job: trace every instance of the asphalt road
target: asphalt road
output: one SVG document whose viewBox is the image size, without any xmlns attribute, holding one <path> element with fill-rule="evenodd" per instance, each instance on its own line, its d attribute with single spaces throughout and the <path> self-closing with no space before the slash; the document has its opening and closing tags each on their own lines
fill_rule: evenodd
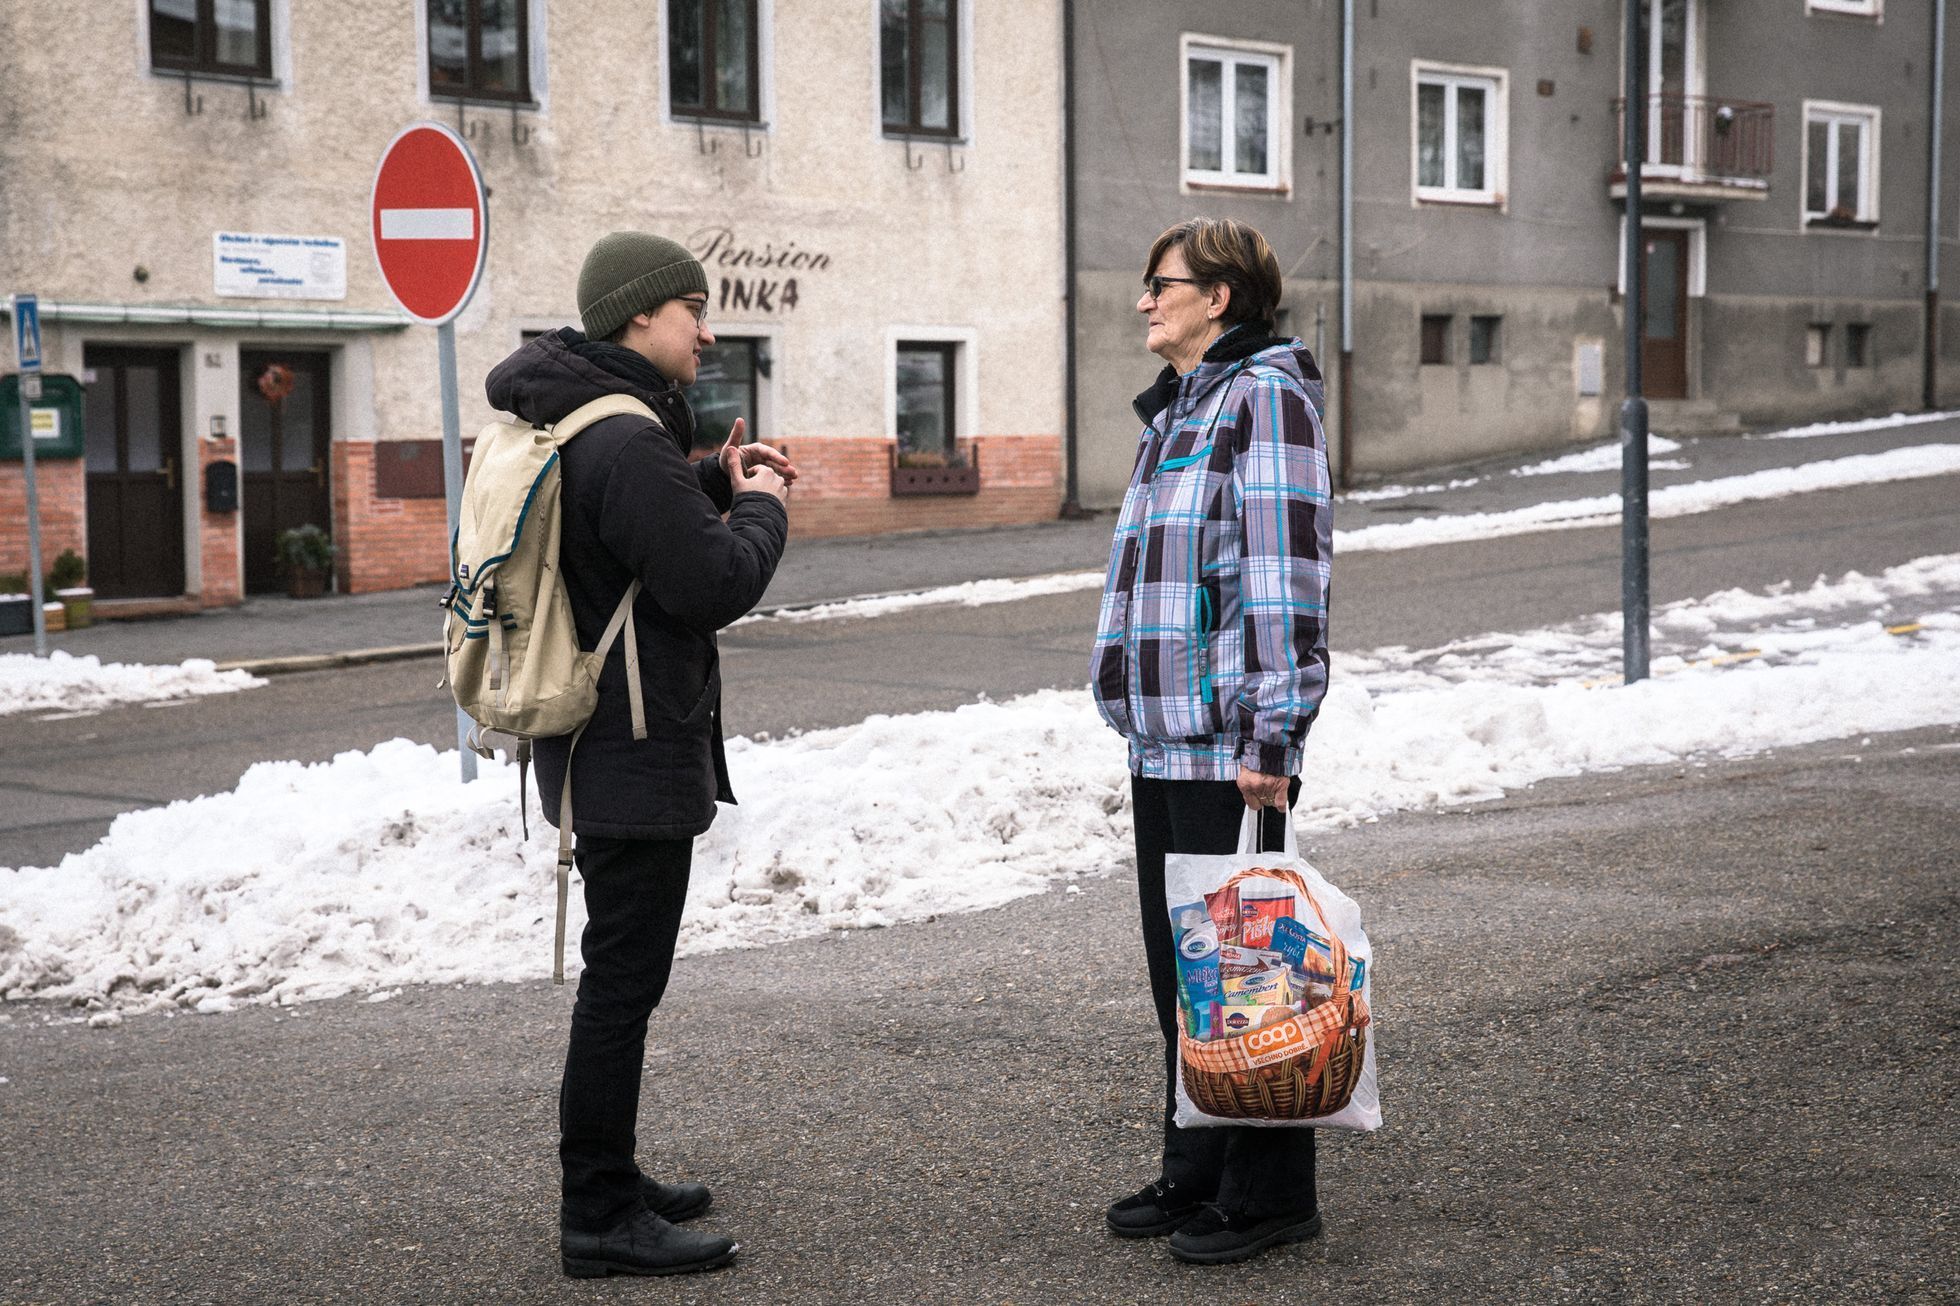
<svg viewBox="0 0 1960 1306">
<path fill-rule="evenodd" d="M 398 736 L 453 747 L 454 719 L 433 661 L 412 661 L 278 677 L 264 688 L 158 708 L 130 707 L 70 720 L 0 719 L 0 865 L 47 864 L 100 838 L 116 812 L 230 788 L 247 766 L 266 757 L 316 761 Z M 748 625 L 724 634 L 727 728 L 740 735 L 849 724 L 876 712 L 912 712 L 1084 682 L 1097 595 L 1087 591 L 1008 605 L 914 610 L 901 618 Z M 1421 647 L 1491 631 L 1521 631 L 1619 607 L 1619 537 L 1610 528 L 1556 532 L 1395 552 L 1357 553 L 1339 559 L 1332 603 L 1336 676 L 1341 652 L 1397 644 Z M 1942 477 L 1806 494 L 1654 523 L 1653 595 L 1656 605 L 1739 586 L 1753 588 L 1853 569 L 1869 573 L 1931 553 L 1960 550 L 1960 477 Z M 1100 566 L 1107 525 L 991 540 L 1004 565 L 1035 572 Z M 873 551 L 877 575 L 899 576 L 892 542 L 835 547 Z"/>
<path fill-rule="evenodd" d="M 1960 729 L 1939 728 L 1709 765 L 1561 781 L 1463 812 L 1401 817 L 1313 841 L 1308 855 L 1363 903 L 1374 940 L 1385 1129 L 1369 1137 L 1323 1134 L 1324 1239 L 1239 1267 L 1199 1270 L 1101 1232 L 1100 1206 L 1152 1174 L 1155 1052 L 1135 933 L 1136 893 L 1120 874 L 981 914 L 681 962 L 651 1042 L 642 1159 L 715 1185 L 713 1223 L 744 1243 L 736 1265 L 709 1277 L 651 1284 L 566 1282 L 556 1273 L 553 1106 L 569 993 L 546 984 L 410 989 L 391 1002 L 337 1001 L 208 1017 L 137 1017 L 110 1031 L 44 1022 L 61 1011 L 31 1002 L 0 1012 L 0 1303 L 650 1301 L 721 1303 L 1653 1302 L 1955 1300 L 1960 1284 L 1953 1234 L 1955 966 L 1960 963 Z"/>
</svg>

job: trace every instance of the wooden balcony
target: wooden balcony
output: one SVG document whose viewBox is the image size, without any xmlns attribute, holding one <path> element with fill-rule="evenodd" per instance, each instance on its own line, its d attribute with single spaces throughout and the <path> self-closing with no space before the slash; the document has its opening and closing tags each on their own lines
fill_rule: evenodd
<svg viewBox="0 0 1960 1306">
<path fill-rule="evenodd" d="M 1773 162 L 1774 108 L 1771 104 L 1716 97 L 1663 94 L 1646 97 L 1646 161 L 1641 169 L 1644 199 L 1701 201 L 1767 198 Z M 1608 181 L 1611 197 L 1624 200 L 1626 173 L 1618 150 Z M 1626 100 L 1615 100 L 1616 144 L 1624 140 Z"/>
</svg>

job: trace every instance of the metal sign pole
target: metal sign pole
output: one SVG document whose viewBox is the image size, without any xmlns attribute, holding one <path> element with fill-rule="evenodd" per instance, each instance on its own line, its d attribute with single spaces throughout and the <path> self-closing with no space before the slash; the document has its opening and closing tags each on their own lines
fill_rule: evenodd
<svg viewBox="0 0 1960 1306">
<path fill-rule="evenodd" d="M 1642 390 L 1641 336 L 1644 330 L 1644 238 L 1641 207 L 1641 186 L 1645 152 L 1644 129 L 1648 105 L 1645 53 L 1641 39 L 1641 15 L 1649 0 L 1628 0 L 1625 6 L 1624 170 L 1625 174 L 1625 294 L 1626 394 L 1619 421 L 1622 450 L 1622 557 L 1623 679 L 1630 684 L 1649 676 L 1648 409 Z"/>
<path fill-rule="evenodd" d="M 11 300 L 10 316 L 13 320 L 19 369 L 17 383 L 29 551 L 29 577 L 35 655 L 42 657 L 48 655 L 40 523 L 31 403 L 40 393 L 40 360 L 38 356 L 38 341 L 30 341 L 30 329 L 22 314 L 35 314 L 38 302 L 33 296 L 14 295 Z M 38 317 L 36 313 L 33 335 L 38 336 Z"/>
<path fill-rule="evenodd" d="M 461 453 L 460 423 L 454 324 L 452 319 L 437 326 L 439 378 L 443 432 L 442 441 L 447 524 L 451 540 L 455 540 L 460 518 L 460 501 L 464 476 Z M 467 739 L 473 724 L 467 714 L 458 708 L 456 714 L 458 747 L 461 760 L 461 777 L 466 783 L 477 779 L 477 756 L 468 746 Z"/>
</svg>

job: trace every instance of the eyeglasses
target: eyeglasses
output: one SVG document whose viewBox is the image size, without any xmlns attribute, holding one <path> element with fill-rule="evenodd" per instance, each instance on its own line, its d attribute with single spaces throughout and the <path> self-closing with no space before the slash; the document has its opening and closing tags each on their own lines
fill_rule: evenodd
<svg viewBox="0 0 1960 1306">
<path fill-rule="evenodd" d="M 1200 279 L 1149 275 L 1142 280 L 1147 296 L 1153 299 L 1160 298 L 1165 286 L 1172 284 L 1187 284 L 1198 285 L 1206 283 Z"/>
<path fill-rule="evenodd" d="M 677 297 L 678 301 L 688 308 L 698 326 L 705 325 L 709 301 L 705 298 L 697 299 L 686 297 Z"/>
</svg>

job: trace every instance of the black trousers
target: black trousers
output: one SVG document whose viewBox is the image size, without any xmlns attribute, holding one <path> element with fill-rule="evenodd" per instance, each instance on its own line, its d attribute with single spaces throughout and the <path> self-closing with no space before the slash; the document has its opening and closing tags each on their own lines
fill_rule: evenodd
<svg viewBox="0 0 1960 1306">
<path fill-rule="evenodd" d="M 560 1096 L 561 1221 L 566 1227 L 594 1233 L 608 1229 L 638 1206 L 640 1171 L 634 1157 L 647 1024 L 669 981 L 691 866 L 692 840 L 637 840 L 579 836 L 575 853 L 589 918 L 579 943 L 585 967 L 578 984 Z"/>
<path fill-rule="evenodd" d="M 1235 852 L 1245 804 L 1234 781 L 1160 780 L 1131 776 L 1137 865 L 1146 964 L 1164 1045 L 1165 1087 L 1163 1176 L 1199 1200 L 1215 1200 L 1230 1212 L 1258 1218 L 1315 1207 L 1315 1141 L 1312 1129 L 1228 1126 L 1179 1129 L 1174 1122 L 1179 1016 L 1175 951 L 1165 894 L 1165 860 L 1167 853 L 1228 854 Z M 1279 814 L 1269 811 L 1262 818 L 1262 847 L 1277 848 L 1282 834 Z M 1298 796 L 1299 782 L 1293 779 L 1288 803 Z"/>
</svg>

